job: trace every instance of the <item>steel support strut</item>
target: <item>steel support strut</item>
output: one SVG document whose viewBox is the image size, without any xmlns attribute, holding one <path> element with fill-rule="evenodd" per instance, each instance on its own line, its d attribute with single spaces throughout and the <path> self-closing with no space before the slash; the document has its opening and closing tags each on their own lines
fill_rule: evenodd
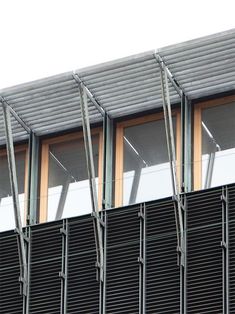
<svg viewBox="0 0 235 314">
<path fill-rule="evenodd" d="M 162 91 L 163 106 L 165 125 L 167 144 L 168 154 L 170 165 L 171 177 L 173 193 L 175 214 L 176 229 L 177 239 L 178 263 L 180 267 L 180 314 L 186 313 L 186 278 L 185 263 L 186 259 L 185 252 L 185 231 L 184 227 L 185 219 L 185 212 L 184 205 L 185 201 L 181 199 L 179 185 L 177 177 L 176 154 L 175 146 L 174 133 L 172 119 L 171 106 L 169 92 L 169 88 L 168 84 L 169 74 L 166 68 L 162 62 L 159 62 L 160 70 L 161 87 Z M 181 176 L 184 177 L 184 175 Z"/>
<path fill-rule="evenodd" d="M 27 291 L 28 293 L 27 257 L 25 243 L 26 238 L 24 235 L 22 228 L 22 224 L 20 210 L 20 205 L 19 200 L 17 179 L 15 158 L 13 141 L 11 125 L 10 114 L 10 110 L 8 106 L 5 101 L 2 101 L 3 116 L 4 120 L 5 127 L 6 141 L 8 161 L 9 172 L 11 189 L 13 201 L 13 205 L 16 229 L 18 245 L 19 256 L 20 270 L 20 280 L 22 288 L 22 294 L 24 297 L 24 301 L 26 301 Z"/>
<path fill-rule="evenodd" d="M 180 260 L 180 264 L 184 266 L 184 236 L 183 213 L 183 208 L 180 196 L 179 184 L 178 183 L 177 174 L 176 157 L 174 135 L 171 108 L 169 93 L 168 81 L 167 74 L 165 68 L 161 68 L 160 72 L 161 80 L 162 94 L 165 125 L 167 144 L 168 154 L 170 165 L 171 177 L 173 193 L 176 209 L 175 215 L 176 219 L 176 226 L 178 245 L 178 250 L 181 256 Z"/>
<path fill-rule="evenodd" d="M 100 216 L 98 205 L 98 199 L 96 186 L 95 173 L 94 162 L 93 158 L 92 145 L 90 125 L 89 118 L 88 108 L 87 95 L 83 85 L 79 84 L 80 100 L 81 110 L 83 129 L 84 142 L 86 155 L 87 166 L 89 182 L 91 198 L 92 209 L 94 220 L 94 227 L 96 244 L 97 256 L 97 268 L 99 271 L 99 280 L 103 282 L 104 264 L 103 240 L 102 229 L 102 222 Z"/>
</svg>

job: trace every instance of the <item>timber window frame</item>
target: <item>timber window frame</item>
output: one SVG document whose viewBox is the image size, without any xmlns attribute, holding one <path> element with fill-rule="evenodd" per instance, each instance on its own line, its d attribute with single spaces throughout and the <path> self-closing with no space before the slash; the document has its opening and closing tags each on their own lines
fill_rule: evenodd
<svg viewBox="0 0 235 314">
<path fill-rule="evenodd" d="M 232 96 L 228 96 L 220 98 L 218 98 L 195 104 L 194 111 L 194 151 L 193 156 L 194 154 L 193 165 L 193 176 L 194 190 L 198 190 L 203 189 L 202 184 L 202 113 L 203 109 L 206 109 L 218 106 L 222 106 L 230 103 L 235 101 L 235 97 L 234 95 Z"/>
<path fill-rule="evenodd" d="M 16 154 L 21 152 L 25 152 L 25 157 L 24 176 L 24 215 L 22 218 L 23 226 L 26 226 L 27 219 L 28 201 L 28 178 L 28 153 L 29 155 L 28 145 L 26 144 L 22 144 L 14 147 L 14 151 L 15 157 L 16 159 Z M 0 151 L 0 157 L 5 157 L 8 159 L 7 152 L 6 148 L 1 148 Z M 8 167 L 7 170 L 9 173 Z M 7 162 L 8 165 L 8 160 Z M 17 173 L 17 168 L 16 171 Z M 10 181 L 10 178 L 9 179 Z M 11 196 L 12 198 L 12 195 Z"/>
<path fill-rule="evenodd" d="M 64 143 L 75 140 L 83 140 L 83 131 L 78 131 L 70 134 L 62 135 L 57 136 L 43 140 L 41 146 L 41 165 L 40 188 L 40 194 L 39 217 L 39 222 L 42 223 L 47 221 L 48 207 L 48 194 L 49 172 L 49 146 L 53 144 L 57 144 Z M 103 132 L 101 127 L 97 128 L 91 130 L 91 135 L 99 135 L 98 145 L 99 149 L 98 166 L 98 191 L 97 189 L 98 196 L 98 200 L 99 208 L 103 207 L 102 206 L 102 178 L 103 170 L 102 172 L 103 156 Z"/>
<path fill-rule="evenodd" d="M 139 125 L 160 120 L 164 120 L 164 115 L 163 111 L 158 113 L 148 115 L 119 122 L 116 126 L 116 142 L 115 165 L 115 206 L 118 207 L 123 205 L 123 179 L 124 157 L 124 130 L 125 128 Z M 172 117 L 176 117 L 176 140 L 175 144 L 176 148 L 176 157 L 177 169 L 178 169 L 177 173 L 178 181 L 180 172 L 178 168 L 179 168 L 180 162 L 180 146 L 181 138 L 180 111 L 179 109 L 173 109 L 172 112 Z"/>
</svg>

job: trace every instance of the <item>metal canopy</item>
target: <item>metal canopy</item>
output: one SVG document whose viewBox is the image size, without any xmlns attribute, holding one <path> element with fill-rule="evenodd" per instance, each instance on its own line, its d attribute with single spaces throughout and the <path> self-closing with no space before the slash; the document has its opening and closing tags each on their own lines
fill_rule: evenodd
<svg viewBox="0 0 235 314">
<path fill-rule="evenodd" d="M 191 99 L 195 99 L 235 89 L 235 29 L 224 32 L 185 42 L 181 44 L 169 46 L 158 50 L 158 52 L 163 58 L 166 65 L 174 75 L 174 77 L 190 100 Z"/>
<path fill-rule="evenodd" d="M 160 71 L 156 58 L 156 54 L 160 56 L 185 94 L 190 99 L 195 99 L 206 96 L 235 89 L 235 29 L 228 31 L 175 45 L 170 46 L 99 65 L 75 71 L 79 78 L 94 98 L 88 102 L 90 120 L 91 124 L 102 122 L 102 115 L 95 104 L 97 102 L 108 114 L 112 119 L 156 108 L 162 107 Z M 13 87 L 0 90 L 0 94 L 9 105 L 35 134 L 39 136 L 77 127 L 82 125 L 80 109 L 80 99 L 78 91 L 78 83 L 74 78 L 74 72 L 69 72 Z M 14 140 L 18 141 L 27 138 L 27 134 L 17 122 L 12 120 Z M 180 102 L 180 98 L 172 84 L 169 84 L 169 91 L 172 104 Z M 0 144 L 5 143 L 2 114 L 0 111 Z"/>
</svg>

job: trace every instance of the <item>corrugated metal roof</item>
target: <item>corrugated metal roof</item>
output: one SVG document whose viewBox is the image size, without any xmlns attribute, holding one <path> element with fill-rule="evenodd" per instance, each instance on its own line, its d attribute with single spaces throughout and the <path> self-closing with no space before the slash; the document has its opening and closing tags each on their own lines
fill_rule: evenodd
<svg viewBox="0 0 235 314">
<path fill-rule="evenodd" d="M 160 70 L 154 54 L 154 50 L 144 54 L 127 59 L 121 60 L 118 62 L 93 69 L 77 72 L 91 92 L 111 117 L 115 118 L 155 108 L 161 107 L 162 105 L 160 75 Z M 178 95 L 172 86 L 170 86 L 170 93 L 172 102 L 180 101 Z"/>
<path fill-rule="evenodd" d="M 187 96 L 191 99 L 195 99 L 235 89 L 235 29 L 190 41 L 181 44 L 169 46 L 158 50 L 164 61 Z"/>
<path fill-rule="evenodd" d="M 161 107 L 162 102 L 159 66 L 154 55 L 155 50 L 117 60 L 103 64 L 75 71 L 98 102 L 113 118 L 119 117 Z M 196 99 L 205 96 L 235 89 L 235 29 L 182 43 L 162 48 L 156 51 L 160 55 L 182 89 L 190 99 Z M 13 87 L 1 90 L 0 94 L 34 132 L 38 135 L 43 135 L 80 126 L 81 122 L 78 86 L 73 76 L 73 72 L 69 72 Z M 103 120 L 102 116 L 94 105 L 89 100 L 90 119 L 92 124 Z M 14 122 L 13 127 L 16 141 L 26 137 L 25 131 Z M 180 99 L 173 86 L 170 83 L 170 94 L 172 103 L 177 103 Z M 4 138 L 2 115 L 0 114 L 0 143 Z"/>
</svg>

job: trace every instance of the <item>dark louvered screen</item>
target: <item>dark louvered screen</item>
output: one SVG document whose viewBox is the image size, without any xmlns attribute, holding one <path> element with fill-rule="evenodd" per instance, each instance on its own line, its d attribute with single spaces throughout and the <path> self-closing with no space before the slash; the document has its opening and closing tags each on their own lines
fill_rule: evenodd
<svg viewBox="0 0 235 314">
<path fill-rule="evenodd" d="M 16 234 L 13 231 L 11 232 L 2 233 L 0 237 L 0 314 L 22 314 L 23 306 L 23 299 L 20 293 L 20 285 L 19 283 L 20 271 L 18 253 Z"/>
<path fill-rule="evenodd" d="M 99 283 L 96 279 L 96 251 L 94 235 L 93 222 L 90 215 L 85 217 L 69 220 L 68 244 L 68 290 L 67 313 L 70 314 L 76 313 L 83 314 L 89 313 L 90 314 L 99 314 Z"/>
<path fill-rule="evenodd" d="M 61 271 L 62 249 L 62 236 L 59 229 L 62 227 L 62 222 L 56 222 L 54 223 L 40 225 L 33 227 L 31 231 L 31 260 L 30 283 L 30 314 L 44 314 L 56 314 L 60 313 L 61 287 L 61 280 L 58 273 Z"/>
<path fill-rule="evenodd" d="M 90 314 L 99 314 L 99 305 L 103 305 L 107 314 L 127 313 L 134 314 L 141 313 L 145 305 L 146 313 L 169 313 L 173 314 L 180 313 L 180 271 L 177 260 L 174 205 L 172 200 L 169 198 L 143 204 L 108 210 L 103 213 L 106 218 L 106 229 L 104 235 L 104 240 L 106 267 L 104 290 L 100 290 L 100 285 L 96 278 L 96 251 L 92 217 L 88 215 L 35 226 L 29 228 L 30 243 L 29 248 L 29 314 L 77 313 Z M 230 305 L 230 313 L 235 312 L 235 185 L 186 194 L 187 223 L 186 278 L 185 282 L 187 314 L 223 313 L 228 297 Z M 0 233 L 0 314 L 22 314 L 23 305 L 19 281 L 20 270 L 16 234 L 12 231 Z M 64 312 L 60 310 L 63 304 Z M 221 199 L 222 194 L 226 197 Z"/>
<path fill-rule="evenodd" d="M 187 239 L 187 263 L 188 267 L 187 272 L 187 305 L 188 303 L 187 313 L 191 314 L 216 313 L 220 314 L 223 313 L 223 306 L 222 265 L 222 250 L 221 246 L 222 236 L 222 206 L 221 197 L 222 193 L 221 188 L 192 194 L 187 197 L 188 202 L 187 221 L 188 228 Z"/>
<path fill-rule="evenodd" d="M 139 255 L 139 246 L 140 224 L 138 214 L 139 210 L 139 206 L 135 206 L 127 209 L 110 211 L 107 212 L 107 260 L 106 295 L 106 314 L 127 313 L 139 313 L 139 265 L 138 261 Z"/>
<path fill-rule="evenodd" d="M 146 271 L 147 275 L 146 282 L 146 313 L 165 313 L 180 313 L 180 270 L 177 264 L 177 246 L 174 208 L 172 201 L 167 200 L 159 203 L 151 203 L 146 206 L 147 218 L 147 243 L 146 258 L 147 264 Z"/>
</svg>

